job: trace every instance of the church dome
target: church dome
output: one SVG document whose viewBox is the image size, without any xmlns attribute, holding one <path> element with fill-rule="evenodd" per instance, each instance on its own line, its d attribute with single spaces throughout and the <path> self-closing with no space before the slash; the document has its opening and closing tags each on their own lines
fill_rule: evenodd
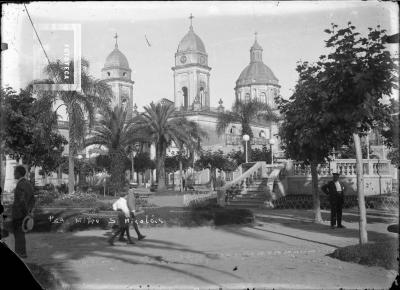
<svg viewBox="0 0 400 290">
<path fill-rule="evenodd" d="M 117 44 L 116 46 L 112 52 L 107 56 L 105 63 L 104 68 L 120 68 L 129 70 L 129 64 L 127 59 L 125 55 L 119 50 Z"/>
<path fill-rule="evenodd" d="M 191 25 L 189 31 L 180 42 L 178 46 L 177 52 L 184 52 L 191 51 L 200 52 L 205 54 L 206 50 L 203 42 L 199 36 L 193 31 L 193 27 Z"/>
<path fill-rule="evenodd" d="M 252 62 L 242 71 L 237 81 L 236 82 L 236 86 L 244 86 L 254 84 L 278 84 L 278 80 L 272 71 L 268 66 L 261 62 Z"/>
<path fill-rule="evenodd" d="M 278 85 L 278 80 L 272 71 L 268 66 L 263 63 L 262 58 L 262 51 L 263 51 L 262 47 L 258 43 L 256 39 L 253 45 L 250 50 L 250 64 L 246 66 L 240 75 L 236 82 L 236 87 L 246 86 L 254 84 L 271 84 Z"/>
</svg>

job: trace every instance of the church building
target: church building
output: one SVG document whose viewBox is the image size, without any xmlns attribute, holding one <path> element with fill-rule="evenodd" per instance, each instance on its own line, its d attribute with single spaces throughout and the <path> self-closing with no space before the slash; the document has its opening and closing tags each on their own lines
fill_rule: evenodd
<svg viewBox="0 0 400 290">
<path fill-rule="evenodd" d="M 218 114 L 224 111 L 223 100 L 219 99 L 219 106 L 215 108 L 210 106 L 211 90 L 210 82 L 211 76 L 211 66 L 208 61 L 208 55 L 204 43 L 200 37 L 195 33 L 192 22 L 193 17 L 191 15 L 189 30 L 179 43 L 175 56 L 175 64 L 172 68 L 174 85 L 174 103 L 178 116 L 183 116 L 198 123 L 208 134 L 208 138 L 202 141 L 203 149 L 221 150 L 227 153 L 233 150 L 242 150 L 241 123 L 232 123 L 222 135 L 216 134 L 216 129 Z M 268 66 L 263 63 L 262 56 L 263 49 L 258 43 L 256 38 L 250 50 L 250 63 L 242 72 L 236 82 L 235 91 L 236 98 L 244 101 L 254 97 L 270 105 L 273 108 L 277 108 L 273 98 L 279 94 L 280 86 L 278 80 Z M 261 148 L 265 145 L 269 145 L 269 141 L 272 137 L 276 140 L 278 131 L 277 123 L 272 122 L 252 122 L 251 126 L 253 131 L 254 137 L 252 144 L 254 148 Z M 279 144 L 274 144 L 273 152 L 279 151 Z"/>
</svg>

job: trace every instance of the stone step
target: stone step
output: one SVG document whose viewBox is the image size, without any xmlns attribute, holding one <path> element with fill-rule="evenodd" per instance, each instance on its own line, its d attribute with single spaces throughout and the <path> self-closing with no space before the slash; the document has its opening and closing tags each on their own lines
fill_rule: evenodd
<svg viewBox="0 0 400 290">
<path fill-rule="evenodd" d="M 230 200 L 230 203 L 236 204 L 237 203 L 244 203 L 249 204 L 251 203 L 262 204 L 267 200 L 266 198 L 262 199 L 255 199 L 241 198 L 243 199 L 238 199 Z"/>
<path fill-rule="evenodd" d="M 231 203 L 226 207 L 233 208 L 258 208 L 263 207 L 263 204 L 261 203 Z"/>
<path fill-rule="evenodd" d="M 242 191 L 242 195 L 249 194 L 254 194 L 252 195 L 259 194 L 264 194 L 264 195 L 269 191 L 265 190 L 247 190 L 243 192 Z"/>
<path fill-rule="evenodd" d="M 246 187 L 246 190 L 257 191 L 261 191 L 269 189 L 266 187 L 253 187 L 249 186 L 251 187 Z"/>
<path fill-rule="evenodd" d="M 261 198 L 266 196 L 268 195 L 264 192 L 262 193 L 245 193 L 235 196 L 238 197 L 245 197 L 243 198 L 252 197 L 261 197 Z"/>
</svg>

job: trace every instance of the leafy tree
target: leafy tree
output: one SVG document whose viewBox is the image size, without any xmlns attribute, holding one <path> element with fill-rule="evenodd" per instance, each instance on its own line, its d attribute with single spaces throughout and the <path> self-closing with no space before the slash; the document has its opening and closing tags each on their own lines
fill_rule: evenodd
<svg viewBox="0 0 400 290">
<path fill-rule="evenodd" d="M 354 159 L 356 158 L 356 154 L 354 146 L 354 142 L 350 141 L 349 144 L 350 145 L 343 146 L 336 151 L 337 155 L 337 158 L 342 159 Z M 368 149 L 367 144 L 362 144 L 362 149 L 361 147 L 362 153 L 362 158 L 367 158 L 368 154 Z M 375 155 L 371 154 L 370 153 L 370 157 L 371 159 L 375 157 Z"/>
<path fill-rule="evenodd" d="M 264 161 L 269 164 L 271 163 L 271 154 L 270 150 L 268 150 L 266 146 L 262 146 L 264 147 L 261 149 L 257 148 L 251 149 L 252 162 L 253 161 L 255 162 L 260 161 Z M 243 163 L 245 163 L 245 154 L 240 150 L 236 151 L 233 151 L 229 153 L 228 154 L 228 158 L 232 159 L 236 164 L 237 166 Z"/>
<path fill-rule="evenodd" d="M 62 135 L 58 133 L 56 119 L 51 119 L 47 117 L 53 115 L 52 109 L 45 111 L 41 109 L 29 90 L 21 90 L 18 94 L 10 88 L 1 89 L 2 116 L 4 116 L 5 126 L 1 128 L 2 151 L 7 154 L 13 159 L 20 160 L 27 166 L 29 171 L 32 166 L 41 167 L 44 175 L 56 170 L 58 166 L 62 163 L 62 153 L 67 142 Z"/>
<path fill-rule="evenodd" d="M 347 141 L 341 137 L 347 136 L 339 132 L 326 119 L 325 112 L 322 110 L 323 104 L 327 100 L 324 96 L 324 91 L 318 78 L 319 66 L 313 66 L 306 62 L 303 63 L 299 63 L 296 69 L 299 75 L 299 79 L 295 87 L 294 93 L 288 100 L 278 99 L 278 105 L 284 120 L 281 125 L 279 133 L 282 143 L 282 147 L 285 151 L 288 158 L 305 162 L 311 166 L 314 219 L 316 223 L 322 223 L 318 183 L 318 176 L 317 167 L 319 163 L 323 163 L 330 155 L 331 148 L 338 147 Z"/>
<path fill-rule="evenodd" d="M 84 139 L 87 134 L 87 129 L 91 127 L 94 121 L 96 109 L 106 107 L 111 100 L 112 94 L 110 87 L 105 82 L 95 79 L 88 74 L 89 62 L 82 58 L 81 75 L 81 85 L 82 91 L 60 91 L 40 90 L 36 92 L 40 102 L 40 107 L 46 110 L 61 103 L 56 110 L 61 106 L 65 106 L 67 112 L 69 131 L 69 173 L 74 172 L 74 156 L 80 148 L 84 147 Z M 31 90 L 35 89 L 34 84 L 74 84 L 74 62 L 72 59 L 68 66 L 66 66 L 62 61 L 58 60 L 49 64 L 45 69 L 50 79 L 45 80 L 35 80 L 30 87 Z M 74 174 L 69 174 L 68 189 L 69 193 L 74 192 Z M 65 75 L 66 68 L 68 68 L 69 76 L 66 80 Z"/>
<path fill-rule="evenodd" d="M 399 170 L 400 168 L 400 164 L 399 159 L 400 161 L 399 150 L 399 102 L 394 99 L 390 99 L 390 106 L 389 108 L 391 117 L 389 120 L 389 124 L 385 127 L 380 130 L 381 133 L 384 138 L 384 142 L 390 149 L 387 157 L 391 160 L 392 164 L 396 165 Z"/>
<path fill-rule="evenodd" d="M 200 143 L 199 140 L 207 135 L 200 128 L 196 122 L 190 121 L 183 117 L 179 117 L 175 115 L 175 109 L 173 104 L 151 103 L 150 105 L 145 107 L 145 112 L 139 116 L 139 120 L 137 123 L 137 127 L 141 134 L 153 142 L 156 147 L 156 164 L 158 188 L 159 191 L 165 190 L 165 165 L 166 151 L 168 147 L 174 144 L 179 148 L 186 146 L 189 148 L 195 148 Z"/>
<path fill-rule="evenodd" d="M 146 170 L 155 168 L 155 165 L 154 161 L 150 158 L 150 153 L 148 152 L 140 152 L 135 156 L 134 161 L 134 167 L 136 171 L 141 173 L 144 174 Z M 139 182 L 139 177 L 138 179 L 138 184 Z"/>
<path fill-rule="evenodd" d="M 235 162 L 226 155 L 224 154 L 222 150 L 215 151 L 207 150 L 202 152 L 198 158 L 195 163 L 195 168 L 200 169 L 209 169 L 211 173 L 211 186 L 215 191 L 215 186 L 217 178 L 216 177 L 216 170 L 229 171 L 233 171 L 237 166 Z"/>
<path fill-rule="evenodd" d="M 111 176 L 110 180 L 111 184 L 118 192 L 125 183 L 125 175 L 124 173 L 127 168 L 129 169 L 130 163 L 126 151 L 129 146 L 140 140 L 143 140 L 142 136 L 136 133 L 135 128 L 135 123 L 134 119 L 128 119 L 127 111 L 121 107 L 117 106 L 112 110 L 108 107 L 100 111 L 99 119 L 97 121 L 91 132 L 91 134 L 85 141 L 85 146 L 98 145 L 103 146 L 107 149 L 110 162 L 110 172 Z"/>
<path fill-rule="evenodd" d="M 249 135 L 250 139 L 248 143 L 248 157 L 251 161 L 251 141 L 254 136 L 251 127 L 251 122 L 256 121 L 262 121 L 275 122 L 279 120 L 279 117 L 267 103 L 261 102 L 256 99 L 252 99 L 248 101 L 241 101 L 240 99 L 236 99 L 231 111 L 219 112 L 216 128 L 218 134 L 220 135 L 224 134 L 229 125 L 233 123 L 241 123 L 241 134 L 242 136 L 246 134 Z M 243 147 L 245 152 L 245 143 L 243 140 Z"/>
<path fill-rule="evenodd" d="M 357 186 L 360 215 L 360 245 L 368 241 L 366 226 L 366 215 L 363 182 L 363 172 L 360 136 L 364 135 L 372 129 L 390 123 L 390 107 L 382 101 L 384 96 L 390 96 L 393 88 L 397 88 L 398 78 L 396 74 L 398 69 L 397 62 L 386 49 L 382 40 L 387 37 L 386 31 L 379 26 L 370 29 L 366 36 L 361 36 L 349 21 L 347 27 L 341 28 L 334 24 L 324 31 L 330 36 L 325 45 L 331 52 L 327 55 L 321 56 L 321 68 L 319 78 L 322 82 L 322 86 L 326 92 L 329 101 L 324 103 L 325 116 L 331 118 L 330 122 L 345 135 L 353 137 L 356 152 L 357 166 Z"/>
<path fill-rule="evenodd" d="M 367 36 L 362 36 L 356 31 L 354 26 L 349 22 L 347 27 L 338 29 L 338 25 L 332 24 L 330 29 L 324 30 L 329 36 L 325 46 L 329 49 L 330 54 L 321 56 L 316 64 L 303 63 L 296 68 L 299 73 L 299 79 L 294 96 L 288 102 L 282 101 L 280 106 L 285 116 L 285 120 L 281 130 L 281 136 L 284 141 L 286 151 L 291 158 L 310 162 L 313 176 L 313 189 L 315 198 L 317 183 L 316 164 L 323 161 L 324 157 L 328 157 L 330 148 L 338 148 L 349 143 L 353 137 L 357 163 L 357 186 L 360 215 L 360 244 L 368 242 L 366 227 L 366 215 L 363 184 L 362 159 L 360 136 L 379 126 L 384 127 L 390 120 L 390 107 L 382 102 L 382 98 L 391 94 L 392 89 L 396 87 L 397 76 L 396 75 L 397 65 L 382 43 L 382 38 L 386 37 L 385 31 L 378 26 L 376 29 L 370 28 Z"/>
</svg>

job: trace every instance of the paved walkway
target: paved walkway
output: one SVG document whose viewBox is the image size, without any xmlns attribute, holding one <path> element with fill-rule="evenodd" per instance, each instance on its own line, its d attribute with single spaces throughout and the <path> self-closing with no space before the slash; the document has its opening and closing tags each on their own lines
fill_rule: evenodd
<svg viewBox="0 0 400 290">
<path fill-rule="evenodd" d="M 357 217 L 355 211 L 346 211 L 344 224 L 348 228 L 331 230 L 327 221 L 324 225 L 316 225 L 309 222 L 312 216 L 312 211 L 274 210 L 258 210 L 256 214 L 257 218 L 254 226 L 234 226 L 183 228 L 174 227 L 144 228 L 143 233 L 149 237 L 133 246 L 118 242 L 113 248 L 106 243 L 108 232 L 99 230 L 84 231 L 73 233 L 33 233 L 28 236 L 30 258 L 26 262 L 33 262 L 49 268 L 74 289 L 217 289 L 276 288 L 305 289 L 372 288 L 387 289 L 395 279 L 396 273 L 379 267 L 369 267 L 341 261 L 325 256 L 339 247 L 358 243 Z M 397 237 L 386 231 L 387 224 L 397 220 L 396 213 L 370 212 L 368 216 L 369 222 L 368 228 L 370 241 Z M 323 211 L 323 217 L 327 218 L 328 212 Z M 11 243 L 13 238 L 8 238 L 7 242 Z"/>
</svg>

